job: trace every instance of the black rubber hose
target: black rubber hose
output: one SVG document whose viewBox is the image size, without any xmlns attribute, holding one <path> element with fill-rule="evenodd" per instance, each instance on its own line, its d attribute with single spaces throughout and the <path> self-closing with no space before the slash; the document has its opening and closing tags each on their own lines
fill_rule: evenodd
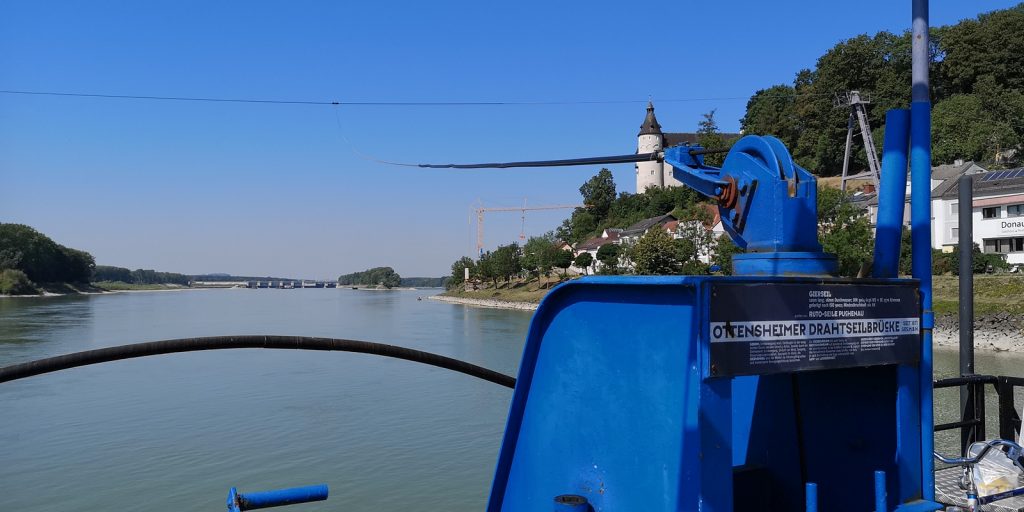
<svg viewBox="0 0 1024 512">
<path fill-rule="evenodd" d="M 0 383 L 76 367 L 126 359 L 173 353 L 212 350 L 253 348 L 332 351 L 354 352 L 396 358 L 430 365 L 462 373 L 513 389 L 516 381 L 514 377 L 463 361 L 436 354 L 398 346 L 357 340 L 292 336 L 244 335 L 175 339 L 117 346 L 67 354 L 4 367 L 0 368 Z"/>
</svg>

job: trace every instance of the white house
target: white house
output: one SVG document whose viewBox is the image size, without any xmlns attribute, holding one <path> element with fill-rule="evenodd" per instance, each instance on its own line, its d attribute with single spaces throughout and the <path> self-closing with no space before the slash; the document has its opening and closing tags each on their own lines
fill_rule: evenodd
<svg viewBox="0 0 1024 512">
<path fill-rule="evenodd" d="M 988 171 L 974 162 L 958 162 L 952 165 L 937 166 L 933 168 L 931 182 L 932 222 L 932 243 L 934 248 L 950 252 L 958 242 L 959 231 L 958 210 L 958 181 L 963 176 L 971 176 L 973 195 L 972 209 L 973 229 L 973 241 L 980 246 L 983 252 L 1005 254 L 1009 264 L 1024 264 L 1024 168 L 1001 171 Z M 872 195 L 866 199 L 871 223 L 875 225 L 877 218 L 877 197 Z M 908 227 L 910 219 L 909 202 L 911 186 L 908 178 L 903 223 Z"/>
</svg>

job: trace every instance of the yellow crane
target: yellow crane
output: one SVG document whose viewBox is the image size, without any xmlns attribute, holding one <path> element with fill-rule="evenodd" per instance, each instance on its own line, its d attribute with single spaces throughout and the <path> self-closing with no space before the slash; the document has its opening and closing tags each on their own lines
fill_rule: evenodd
<svg viewBox="0 0 1024 512">
<path fill-rule="evenodd" d="M 519 236 L 520 240 L 525 240 L 525 219 L 527 211 L 567 209 L 575 208 L 585 206 L 580 204 L 565 204 L 555 205 L 527 206 L 525 198 L 522 207 L 484 207 L 479 201 L 477 206 L 471 209 L 476 214 L 477 224 L 476 251 L 478 256 L 483 254 L 484 240 L 484 217 L 486 212 L 520 212 L 522 222 L 521 227 L 521 231 Z"/>
</svg>

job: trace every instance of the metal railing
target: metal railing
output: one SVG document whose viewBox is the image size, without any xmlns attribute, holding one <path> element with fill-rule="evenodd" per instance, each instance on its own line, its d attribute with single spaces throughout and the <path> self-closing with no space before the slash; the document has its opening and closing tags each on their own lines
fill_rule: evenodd
<svg viewBox="0 0 1024 512">
<path fill-rule="evenodd" d="M 960 421 L 938 424 L 933 427 L 935 432 L 960 429 L 961 453 L 965 453 L 968 446 L 974 442 L 987 440 L 986 421 L 986 386 L 991 384 L 998 398 L 998 438 L 1012 440 L 1017 440 L 1021 430 L 1021 418 L 1016 409 L 1015 400 L 1015 387 L 1024 387 L 1024 378 L 986 375 L 967 375 L 937 380 L 933 383 L 933 389 L 954 388 L 962 388 L 966 390 L 962 395 Z"/>
</svg>

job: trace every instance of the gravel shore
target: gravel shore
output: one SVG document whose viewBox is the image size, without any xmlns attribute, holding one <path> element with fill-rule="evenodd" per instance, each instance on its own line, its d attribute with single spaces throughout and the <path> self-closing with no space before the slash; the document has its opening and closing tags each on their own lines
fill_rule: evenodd
<svg viewBox="0 0 1024 512">
<path fill-rule="evenodd" d="M 1024 317 L 1017 316 L 1006 313 L 996 313 L 976 316 L 974 324 L 974 340 L 975 348 L 981 350 L 1019 352 L 1024 354 Z M 933 339 L 936 347 L 959 347 L 959 323 L 956 315 L 943 315 L 936 317 Z"/>
<path fill-rule="evenodd" d="M 538 304 L 525 302 L 518 302 L 489 299 L 479 299 L 452 297 L 437 295 L 428 297 L 430 299 L 448 303 L 465 305 L 479 307 L 533 311 L 537 309 Z"/>
</svg>

